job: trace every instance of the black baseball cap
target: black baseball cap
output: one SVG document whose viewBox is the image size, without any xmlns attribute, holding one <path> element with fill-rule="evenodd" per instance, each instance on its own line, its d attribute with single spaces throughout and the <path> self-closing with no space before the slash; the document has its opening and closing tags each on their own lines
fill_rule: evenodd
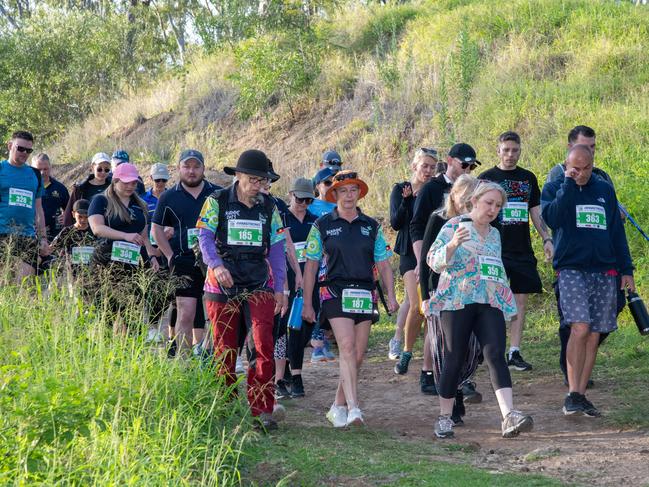
<svg viewBox="0 0 649 487">
<path fill-rule="evenodd" d="M 89 205 L 89 201 L 86 199 L 80 199 L 76 201 L 75 201 L 73 205 L 73 212 L 76 212 L 82 215 L 88 215 Z"/>
<path fill-rule="evenodd" d="M 469 145 L 465 143 L 458 143 L 453 145 L 448 154 L 451 157 L 456 158 L 465 163 L 473 163 L 481 165 L 481 162 L 476 159 L 476 153 L 474 149 Z"/>
</svg>

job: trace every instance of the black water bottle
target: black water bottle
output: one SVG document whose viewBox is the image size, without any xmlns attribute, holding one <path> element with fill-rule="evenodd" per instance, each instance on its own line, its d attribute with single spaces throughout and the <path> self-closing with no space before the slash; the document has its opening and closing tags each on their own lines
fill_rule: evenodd
<svg viewBox="0 0 649 487">
<path fill-rule="evenodd" d="M 637 294 L 628 290 L 627 298 L 629 309 L 641 335 L 649 335 L 649 314 L 645 305 L 641 297 Z"/>
</svg>

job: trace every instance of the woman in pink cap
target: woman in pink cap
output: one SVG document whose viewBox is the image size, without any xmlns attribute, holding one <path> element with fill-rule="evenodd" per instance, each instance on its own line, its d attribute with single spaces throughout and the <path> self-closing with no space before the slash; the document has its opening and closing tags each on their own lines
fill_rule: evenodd
<svg viewBox="0 0 649 487">
<path fill-rule="evenodd" d="M 92 199 L 89 209 L 89 224 L 98 241 L 91 260 L 96 285 L 94 289 L 96 298 L 107 299 L 108 309 L 114 313 L 114 330 L 123 329 L 125 322 L 123 318 L 127 310 L 142 308 L 136 306 L 142 298 L 142 288 L 134 282 L 134 276 L 140 267 L 142 246 L 146 247 L 153 269 L 158 271 L 157 250 L 152 247 L 148 238 L 147 204 L 135 193 L 139 176 L 136 166 L 129 163 L 123 163 L 116 167 L 110 184 L 103 194 L 99 194 Z"/>
</svg>

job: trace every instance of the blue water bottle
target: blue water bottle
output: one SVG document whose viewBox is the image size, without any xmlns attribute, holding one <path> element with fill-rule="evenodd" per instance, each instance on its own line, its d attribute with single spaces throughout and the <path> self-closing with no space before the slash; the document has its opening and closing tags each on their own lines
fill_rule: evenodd
<svg viewBox="0 0 649 487">
<path fill-rule="evenodd" d="M 302 320 L 303 298 L 302 289 L 298 289 L 295 297 L 294 297 L 289 316 L 288 322 L 288 326 L 292 329 L 299 330 L 302 326 Z"/>
</svg>

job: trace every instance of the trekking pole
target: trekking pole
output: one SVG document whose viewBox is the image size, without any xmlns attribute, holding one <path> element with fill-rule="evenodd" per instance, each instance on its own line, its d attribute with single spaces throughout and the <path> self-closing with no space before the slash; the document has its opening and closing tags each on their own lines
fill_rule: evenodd
<svg viewBox="0 0 649 487">
<path fill-rule="evenodd" d="M 649 237 L 643 230 L 626 209 L 624 206 L 618 203 L 618 207 L 632 224 L 640 233 L 647 241 L 649 241 Z"/>
<path fill-rule="evenodd" d="M 385 297 L 384 293 L 379 281 L 377 280 L 375 283 L 379 298 L 385 309 L 388 316 L 391 316 Z"/>
</svg>

